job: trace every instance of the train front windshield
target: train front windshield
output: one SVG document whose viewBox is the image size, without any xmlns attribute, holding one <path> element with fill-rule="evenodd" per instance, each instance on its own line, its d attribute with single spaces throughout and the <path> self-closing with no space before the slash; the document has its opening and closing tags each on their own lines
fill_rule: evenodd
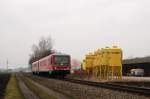
<svg viewBox="0 0 150 99">
<path fill-rule="evenodd" d="M 58 55 L 56 56 L 55 57 L 55 65 L 64 66 L 69 66 L 70 64 L 70 57 L 68 56 L 64 56 Z"/>
</svg>

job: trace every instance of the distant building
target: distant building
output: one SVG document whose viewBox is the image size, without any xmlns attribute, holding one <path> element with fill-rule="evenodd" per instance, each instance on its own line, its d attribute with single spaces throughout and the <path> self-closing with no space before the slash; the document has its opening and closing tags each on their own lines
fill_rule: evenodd
<svg viewBox="0 0 150 99">
<path fill-rule="evenodd" d="M 71 73 L 75 73 L 77 71 L 81 69 L 81 62 L 80 61 L 76 59 L 72 59 L 71 62 Z"/>
<path fill-rule="evenodd" d="M 150 57 L 145 57 L 141 58 L 137 58 L 131 59 L 127 59 L 123 61 L 123 69 L 122 72 L 123 70 L 123 75 L 127 75 L 131 73 L 131 69 L 144 69 L 144 76 L 150 76 Z"/>
</svg>

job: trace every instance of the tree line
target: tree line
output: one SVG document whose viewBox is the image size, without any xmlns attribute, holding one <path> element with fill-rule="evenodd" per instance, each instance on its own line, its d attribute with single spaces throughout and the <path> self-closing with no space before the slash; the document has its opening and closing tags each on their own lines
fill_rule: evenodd
<svg viewBox="0 0 150 99">
<path fill-rule="evenodd" d="M 52 39 L 49 35 L 48 37 L 41 37 L 39 40 L 38 44 L 33 44 L 32 47 L 32 53 L 30 54 L 29 63 L 30 65 L 34 62 L 40 59 L 49 55 L 53 53 L 53 49 L 52 51 L 53 45 Z"/>
</svg>

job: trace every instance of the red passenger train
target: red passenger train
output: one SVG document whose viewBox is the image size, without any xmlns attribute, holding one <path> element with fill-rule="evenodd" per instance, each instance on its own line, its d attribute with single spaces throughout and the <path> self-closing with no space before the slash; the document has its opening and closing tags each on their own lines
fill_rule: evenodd
<svg viewBox="0 0 150 99">
<path fill-rule="evenodd" d="M 51 75 L 61 75 L 63 76 L 67 74 L 70 74 L 71 64 L 71 60 L 70 55 L 60 54 L 54 54 L 56 53 L 52 54 L 37 61 L 33 63 L 32 64 L 32 73 L 35 74 L 43 73 L 47 73 Z"/>
</svg>

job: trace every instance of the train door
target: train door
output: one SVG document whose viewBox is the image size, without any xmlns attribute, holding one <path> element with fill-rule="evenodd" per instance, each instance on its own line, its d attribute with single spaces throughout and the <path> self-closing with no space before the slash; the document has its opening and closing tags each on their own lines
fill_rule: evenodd
<svg viewBox="0 0 150 99">
<path fill-rule="evenodd" d="M 40 71 L 39 68 L 39 60 L 38 62 L 38 69 L 37 67 L 38 71 L 37 69 L 38 75 Z"/>
</svg>

